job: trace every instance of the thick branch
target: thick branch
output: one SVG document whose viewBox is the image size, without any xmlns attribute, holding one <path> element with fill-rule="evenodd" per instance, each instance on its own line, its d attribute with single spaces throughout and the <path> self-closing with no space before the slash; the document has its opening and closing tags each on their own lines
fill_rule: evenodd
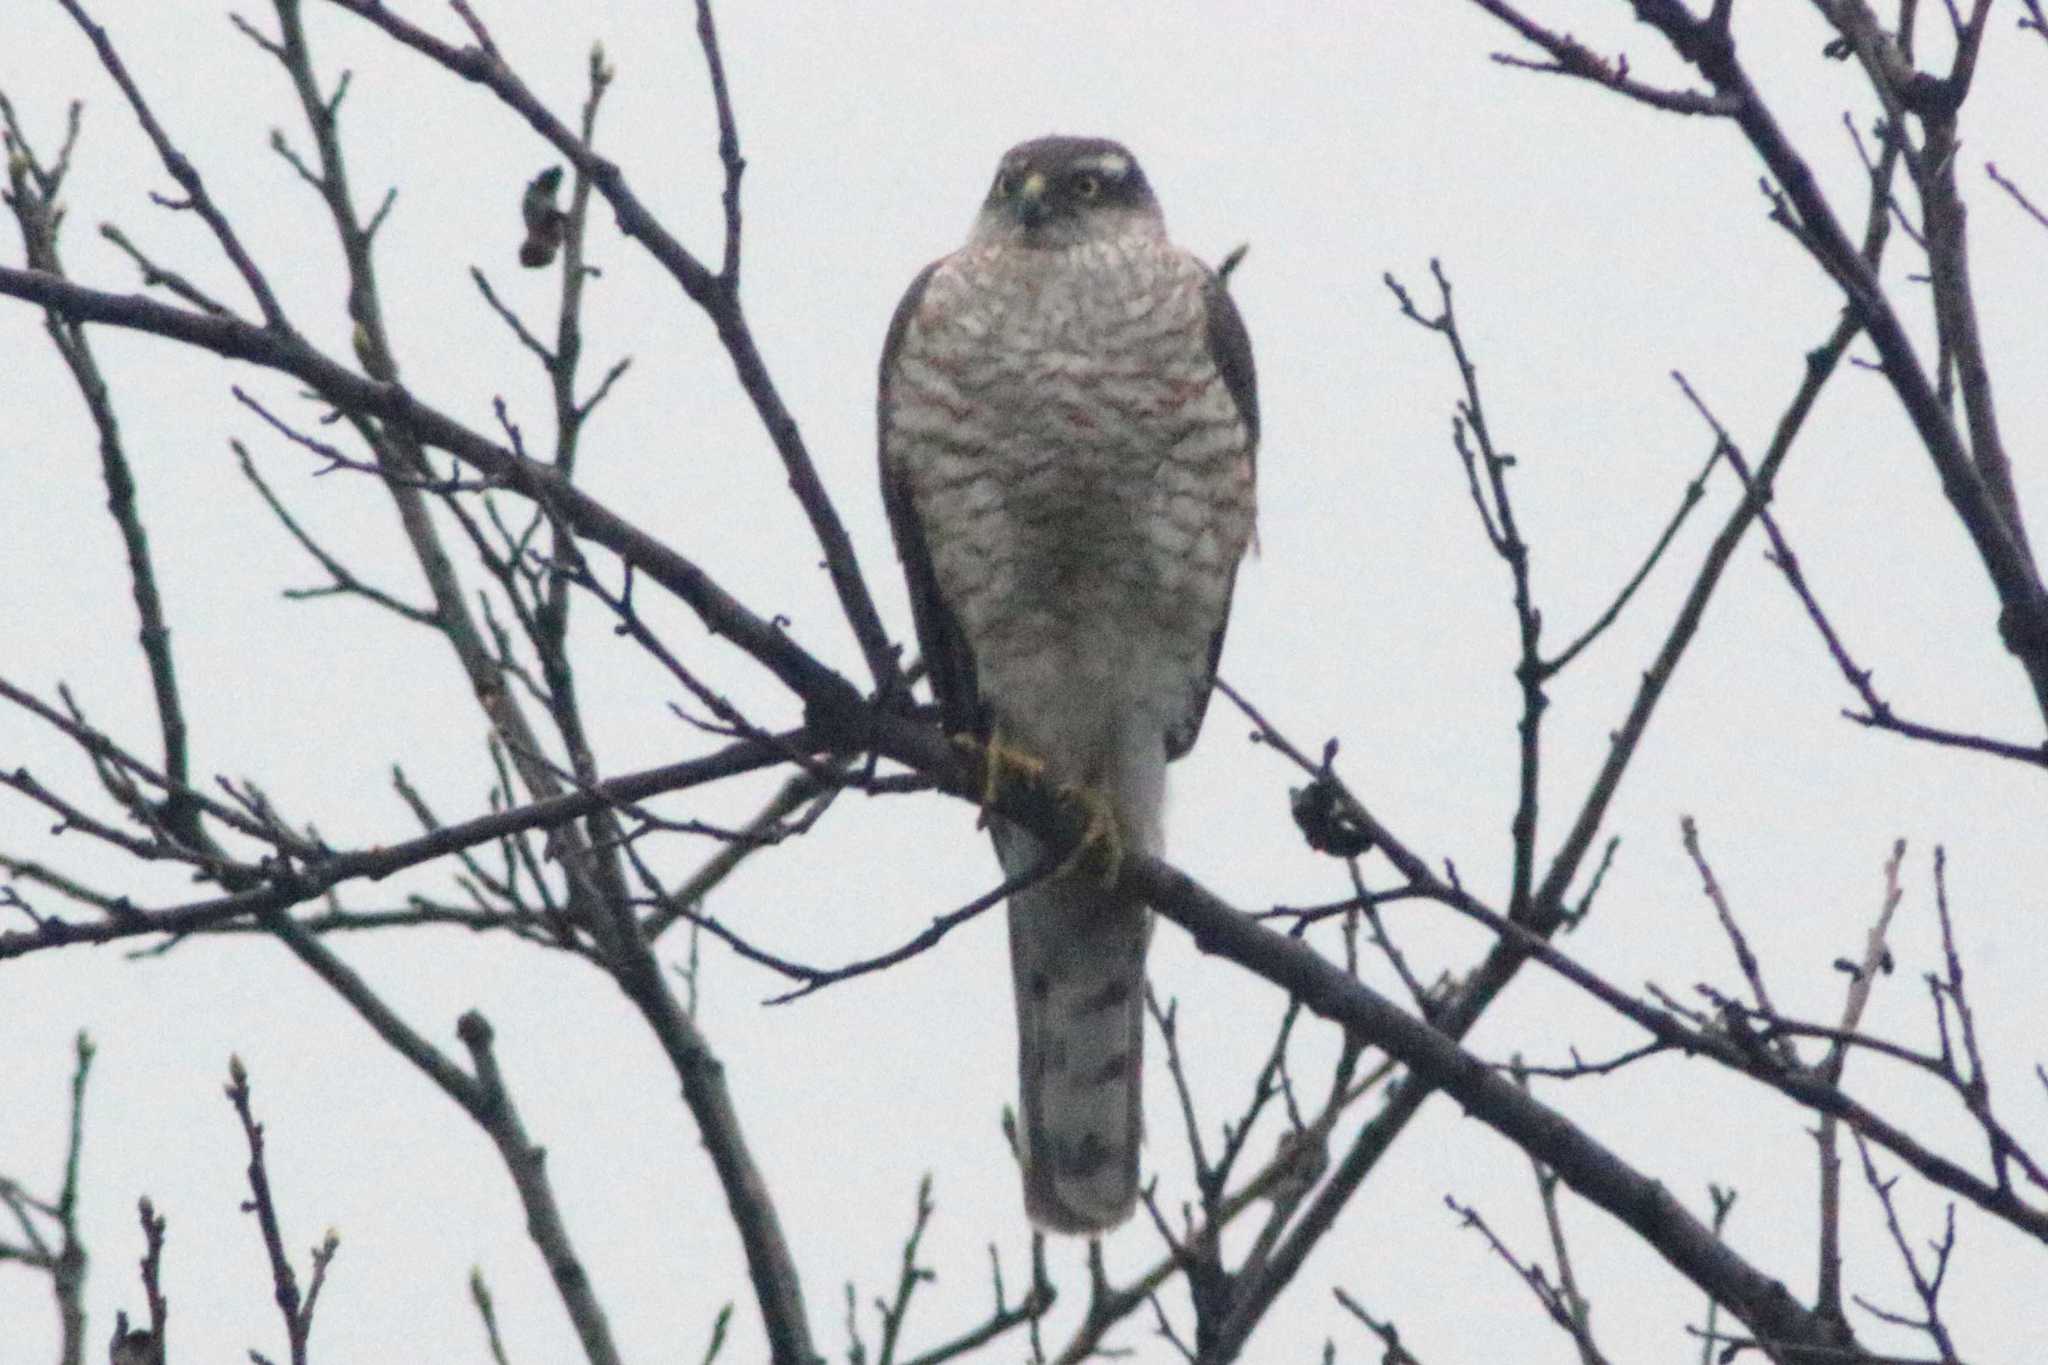
<svg viewBox="0 0 2048 1365">
<path fill-rule="evenodd" d="M 1470 1113 L 1552 1168 L 1574 1190 L 1630 1227 L 1674 1267 L 1737 1314 L 1760 1338 L 1796 1347 L 1838 1350 L 1840 1342 L 1781 1285 L 1743 1260 L 1657 1183 L 1490 1067 L 1328 961 L 1303 941 L 1269 930 L 1223 903 L 1185 875 L 1151 858 L 1126 869 L 1159 912 L 1188 931 L 1202 951 L 1226 958 L 1283 987 L 1318 1013 L 1384 1049 L 1416 1073 L 1424 1085 L 1443 1089 Z M 1233 1315 L 1215 1359 L 1231 1359 L 1258 1318 Z"/>
<path fill-rule="evenodd" d="M 491 479 L 548 506 L 588 539 L 607 548 L 685 601 L 714 633 L 728 637 L 814 706 L 853 706 L 859 695 L 849 682 L 724 591 L 694 563 L 561 479 L 548 465 L 518 455 L 418 400 L 400 384 L 377 382 L 341 366 L 297 336 L 272 332 L 234 319 L 173 307 L 144 296 L 97 291 L 43 272 L 0 266 L 0 295 L 13 296 L 82 321 L 94 321 L 144 331 L 300 378 L 337 406 L 391 423 L 411 432 L 423 445 L 444 450 Z"/>
</svg>

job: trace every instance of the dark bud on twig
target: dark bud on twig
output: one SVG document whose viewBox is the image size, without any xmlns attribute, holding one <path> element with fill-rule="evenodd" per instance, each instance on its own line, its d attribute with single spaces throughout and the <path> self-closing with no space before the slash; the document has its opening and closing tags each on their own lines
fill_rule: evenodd
<svg viewBox="0 0 2048 1365">
<path fill-rule="evenodd" d="M 1754 1058 L 1767 1058 L 1765 1039 L 1753 1027 L 1747 1014 L 1733 1005 L 1724 1007 L 1720 1014 L 1719 1021 L 1726 1035 L 1743 1053 Z"/>
<path fill-rule="evenodd" d="M 110 1365 L 156 1365 L 153 1334 L 147 1329 L 117 1330 L 111 1344 L 109 1357 Z M 125 1314 L 121 1320 L 125 1329 Z"/>
<path fill-rule="evenodd" d="M 556 166 L 542 170 L 528 184 L 520 202 L 526 237 L 519 250 L 519 262 L 527 268 L 541 268 L 551 264 L 562 244 L 567 222 L 566 216 L 555 202 L 563 174 L 562 167 Z"/>
<path fill-rule="evenodd" d="M 1838 958 L 1832 964 L 1834 969 L 1854 979 L 1860 977 L 1863 969 L 1862 964 L 1845 958 Z M 1888 946 L 1881 950 L 1876 967 L 1882 974 L 1889 975 L 1895 971 L 1896 963 Z"/>
<path fill-rule="evenodd" d="M 1275 1177 L 1263 1196 L 1281 1205 L 1290 1205 L 1300 1200 L 1312 1189 L 1330 1165 L 1328 1148 L 1321 1134 L 1311 1129 L 1284 1132 L 1277 1143 L 1274 1159 Z"/>
<path fill-rule="evenodd" d="M 1372 837 L 1344 807 L 1337 785 L 1331 777 L 1323 774 L 1306 786 L 1292 790 L 1291 814 L 1309 846 L 1316 851 L 1342 858 L 1360 857 L 1372 849 Z"/>
</svg>

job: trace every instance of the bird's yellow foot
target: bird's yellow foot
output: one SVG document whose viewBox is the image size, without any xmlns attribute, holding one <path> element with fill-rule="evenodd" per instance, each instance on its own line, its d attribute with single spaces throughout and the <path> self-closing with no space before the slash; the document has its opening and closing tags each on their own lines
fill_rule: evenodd
<svg viewBox="0 0 2048 1365">
<path fill-rule="evenodd" d="M 1078 783 L 1063 783 L 1055 791 L 1058 798 L 1079 808 L 1086 817 L 1086 824 L 1074 849 L 1054 875 L 1064 875 L 1093 860 L 1103 888 L 1112 890 L 1118 881 L 1124 856 L 1123 835 L 1110 796 L 1100 788 Z"/>
<path fill-rule="evenodd" d="M 967 734 L 957 734 L 949 737 L 954 746 L 981 759 L 983 766 L 982 805 L 992 807 L 1006 781 L 1021 781 L 1028 784 L 1042 783 L 1046 773 L 1046 763 L 1032 752 L 1010 745 L 995 733 L 986 741 Z"/>
<path fill-rule="evenodd" d="M 1099 788 L 1076 782 L 1065 782 L 1049 789 L 1055 798 L 1080 809 L 1086 821 L 1076 846 L 1052 875 L 1062 877 L 1092 861 L 1104 887 L 1113 888 L 1119 878 L 1124 857 L 1124 837 L 1110 796 Z M 997 733 L 985 741 L 972 735 L 958 734 L 948 737 L 955 747 L 980 759 L 983 766 L 982 804 L 992 808 L 1006 784 L 1021 783 L 1046 789 L 1048 773 L 1046 762 L 1034 753 L 1010 744 Z"/>
</svg>

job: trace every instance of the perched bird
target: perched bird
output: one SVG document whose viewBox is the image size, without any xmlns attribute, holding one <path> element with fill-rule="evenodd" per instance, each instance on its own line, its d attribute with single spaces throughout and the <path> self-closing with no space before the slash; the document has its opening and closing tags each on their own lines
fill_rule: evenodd
<svg viewBox="0 0 2048 1365">
<path fill-rule="evenodd" d="M 882 486 L 930 679 L 948 731 L 980 743 L 993 775 L 1021 770 L 1089 808 L 1109 855 L 1071 865 L 1014 895 L 1008 908 L 1021 1070 L 1021 1153 L 1026 1211 L 1039 1227 L 1094 1234 L 1128 1218 L 1137 1196 L 1144 968 L 1152 911 L 1115 879 L 1118 849 L 1159 852 L 1166 765 L 1193 746 L 1212 689 L 1237 567 L 1253 534 L 1258 413 L 1249 338 L 1219 276 L 1169 240 L 1158 202 L 1132 153 L 1109 139 L 1055 136 L 1023 143 L 1004 155 L 966 244 L 917 275 L 891 321 L 880 369 L 879 427 Z M 1047 859 L 1037 838 L 998 816 L 991 830 L 1006 875 L 1019 878 Z"/>
</svg>

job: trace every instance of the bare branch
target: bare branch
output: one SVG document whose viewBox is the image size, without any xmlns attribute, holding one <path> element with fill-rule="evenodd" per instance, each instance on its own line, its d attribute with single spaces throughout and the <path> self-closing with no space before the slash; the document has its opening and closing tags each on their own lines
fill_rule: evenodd
<svg viewBox="0 0 2048 1365">
<path fill-rule="evenodd" d="M 191 209 L 202 218 L 245 283 L 256 302 L 268 329 L 278 332 L 290 331 L 285 316 L 267 281 L 226 218 L 209 196 L 200 174 L 158 122 L 136 83 L 130 76 L 105 28 L 92 20 L 78 0 L 58 0 L 61 5 L 90 40 L 102 64 L 126 98 L 139 126 L 147 134 L 167 172 L 178 184 L 186 198 L 177 206 Z"/>
<path fill-rule="evenodd" d="M 587 538 L 613 551 L 683 599 L 713 630 L 733 640 L 810 701 L 831 711 L 858 704 L 851 684 L 796 645 L 785 633 L 732 598 L 695 564 L 559 478 L 547 465 L 519 456 L 426 405 L 399 384 L 372 381 L 341 367 L 296 336 L 276 336 L 241 322 L 173 308 L 143 296 L 111 294 L 74 285 L 41 272 L 0 266 L 0 293 L 56 309 L 70 317 L 141 330 L 297 376 L 337 405 L 397 426 L 427 445 L 448 451 L 495 483 L 544 502 Z"/>
<path fill-rule="evenodd" d="M 230 1058 L 230 1080 L 225 1092 L 241 1123 L 251 1158 L 246 1172 L 254 1199 L 244 1208 L 257 1218 L 270 1264 L 277 1305 L 284 1319 L 292 1365 L 306 1365 L 308 1341 L 318 1297 L 329 1264 L 339 1248 L 339 1237 L 332 1229 L 312 1252 L 312 1275 L 303 1300 L 286 1251 L 266 1165 L 263 1126 L 253 1118 L 247 1072 L 239 1057 Z"/>
<path fill-rule="evenodd" d="M 588 792 L 578 791 L 452 825 L 420 838 L 352 853 L 325 853 L 302 866 L 239 869 L 262 884 L 226 896 L 158 910 L 132 907 L 103 924 L 75 924 L 49 919 L 29 931 L 0 931 L 0 960 L 73 943 L 97 943 L 151 933 L 189 933 L 232 920 L 279 910 L 317 898 L 343 882 L 382 877 L 521 830 L 549 828 L 587 815 L 618 799 L 636 799 L 769 766 L 784 758 L 779 744 L 801 744 L 807 732 L 797 731 L 778 737 L 777 747 L 744 742 L 699 759 L 669 765 L 607 782 Z"/>
<path fill-rule="evenodd" d="M 364 582 L 309 535 L 289 511 L 257 470 L 246 446 L 240 440 L 231 440 L 240 470 L 288 532 L 329 574 L 332 581 L 325 587 L 313 589 L 286 589 L 284 595 L 289 598 L 300 599 L 339 594 L 358 595 L 415 624 L 438 628 L 440 623 L 433 611 L 405 603 L 391 594 Z"/>
<path fill-rule="evenodd" d="M 1760 964 L 1735 918 L 1727 899 L 1701 849 L 1697 827 L 1692 816 L 1681 816 L 1682 838 L 1685 850 L 1702 880 L 1704 893 L 1711 904 L 1736 956 L 1737 963 L 1749 985 L 1757 1009 L 1768 1018 L 1779 1018 L 1762 977 Z M 1781 1038 L 1775 1041 L 1780 1059 L 1786 1066 L 1796 1066 L 1799 1060 L 1787 1040 Z"/>
<path fill-rule="evenodd" d="M 1477 1231 L 1488 1244 L 1493 1254 L 1503 1261 L 1530 1290 L 1548 1318 L 1570 1336 L 1584 1365 L 1604 1365 L 1605 1359 L 1594 1344 L 1584 1317 L 1587 1308 L 1581 1298 L 1561 1285 L 1554 1285 L 1542 1267 L 1534 1262 L 1524 1262 L 1499 1236 L 1476 1209 L 1446 1195 L 1445 1206 L 1458 1215 L 1464 1225 Z M 1545 1212 L 1552 1215 L 1552 1236 L 1562 1239 L 1554 1218 L 1555 1174 L 1546 1187 Z M 1545 1175 L 1540 1164 L 1537 1169 L 1539 1180 Z"/>
<path fill-rule="evenodd" d="M 1725 94 L 1661 89 L 1632 78 L 1626 54 L 1610 62 L 1566 34 L 1555 33 L 1538 25 L 1501 0 L 1473 0 L 1481 8 L 1496 17 L 1549 56 L 1550 61 L 1538 62 L 1500 53 L 1492 54 L 1496 63 L 1537 72 L 1563 75 L 1591 82 L 1651 107 L 1677 113 L 1721 117 L 1733 116 L 1737 108 L 1735 99 Z"/>
<path fill-rule="evenodd" d="M 678 909 L 679 916 L 705 929 L 744 958 L 800 983 L 795 989 L 769 998 L 765 1004 L 786 1004 L 845 980 L 883 970 L 927 951 L 956 928 L 1055 872 L 1059 865 L 1058 855 L 1050 855 L 1040 863 L 959 907 L 935 918 L 929 926 L 907 942 L 882 954 L 836 968 L 815 968 L 789 961 L 755 947 L 716 920 L 685 908 Z"/>
<path fill-rule="evenodd" d="M 1961 1362 L 1938 1304 L 1956 1240 L 1953 1204 L 1947 1208 L 1942 1236 L 1931 1243 L 1932 1265 L 1924 1265 L 1906 1237 L 1892 1194 L 1896 1179 L 1885 1179 L 1879 1174 L 1867 1144 L 1858 1136 L 1857 1145 L 1867 1185 L 1877 1196 L 1884 1212 L 1886 1227 L 1901 1264 L 1906 1268 L 1921 1306 L 1921 1316 L 1917 1318 L 1887 1310 L 1858 1295 L 1857 1304 L 1884 1322 L 1912 1328 L 1926 1335 L 1939 1352 L 1942 1365 Z"/>
<path fill-rule="evenodd" d="M 480 1269 L 472 1269 L 470 1283 L 471 1296 L 485 1328 L 488 1346 L 495 1365 L 509 1365 L 499 1332 L 492 1298 L 487 1284 Z"/>
<path fill-rule="evenodd" d="M 1858 666 L 1810 587 L 1798 559 L 1769 508 L 1758 503 L 1758 514 L 1771 545 L 1770 560 L 1782 573 L 1824 641 L 1837 666 L 1864 704 L 1863 712 L 1843 711 L 1846 717 L 1868 727 L 1892 731 L 1906 737 L 1945 746 L 1965 749 L 2048 768 L 2048 742 L 2031 747 L 1989 737 L 1925 725 L 1899 717 L 1874 687 L 1872 670 Z M 1743 482 L 1756 495 L 1750 472 L 1741 452 L 1680 372 L 1672 376 L 1716 434 L 1718 446 Z"/>
<path fill-rule="evenodd" d="M 1406 1349 L 1392 1321 L 1381 1321 L 1372 1317 L 1368 1311 L 1340 1287 L 1332 1290 L 1336 1300 L 1343 1308 L 1380 1338 L 1385 1348 L 1380 1365 L 1421 1365 L 1420 1360 Z"/>
<path fill-rule="evenodd" d="M 784 404 L 754 340 L 738 296 L 738 176 L 744 162 L 738 158 L 735 134 L 727 163 L 727 221 L 733 244 L 725 261 L 731 277 L 711 271 L 666 230 L 643 205 L 616 164 L 600 156 L 551 113 L 493 49 L 482 45 L 457 49 L 392 13 L 374 0 L 329 0 L 466 80 L 484 85 L 567 158 L 611 205 L 622 231 L 648 251 L 713 322 L 741 383 L 781 458 L 793 489 L 821 545 L 834 586 L 878 690 L 891 692 L 898 676 L 896 657 L 862 576 L 854 549 L 821 481 L 794 418 Z M 722 148 L 731 125 L 729 102 L 721 101 Z M 714 34 L 705 47 L 722 87 Z M 707 9 L 700 9 L 701 32 L 710 33 Z"/>
<path fill-rule="evenodd" d="M 2048 594 L 2026 543 L 1978 356 L 1964 357 L 1965 400 L 1976 451 L 1967 448 L 1922 366 L 1871 262 L 1851 244 L 1812 172 L 1755 89 L 1726 30 L 1692 16 L 1682 0 L 1638 0 L 1636 15 L 1668 38 L 1677 53 L 1738 105 L 1733 116 L 1783 192 L 1815 257 L 1842 288 L 1852 317 L 1868 332 L 1882 359 L 1883 370 L 1941 479 L 1944 492 L 1973 543 L 2003 606 L 2000 628 L 2004 643 L 2028 675 L 2044 720 L 2048 722 Z M 1918 186 L 1931 212 L 1954 210 L 1946 227 L 1929 224 L 1937 281 L 1938 308 L 1946 312 L 1943 334 L 1949 345 L 1976 352 L 1959 208 L 1954 203 L 1951 147 L 1956 103 L 1966 91 L 1982 29 L 1959 42 L 1955 69 L 1946 81 L 1912 82 L 1881 74 L 1875 82 L 1881 93 L 1894 97 L 1910 85 L 1931 138 Z M 1863 6 L 1842 6 L 1839 13 L 1870 15 Z"/>
<path fill-rule="evenodd" d="M 2018 185 L 2000 173 L 1995 163 L 1987 162 L 1985 168 L 1988 177 L 2012 198 L 2020 208 L 2044 228 L 2048 228 L 2048 214 L 2034 204 Z"/>
</svg>

